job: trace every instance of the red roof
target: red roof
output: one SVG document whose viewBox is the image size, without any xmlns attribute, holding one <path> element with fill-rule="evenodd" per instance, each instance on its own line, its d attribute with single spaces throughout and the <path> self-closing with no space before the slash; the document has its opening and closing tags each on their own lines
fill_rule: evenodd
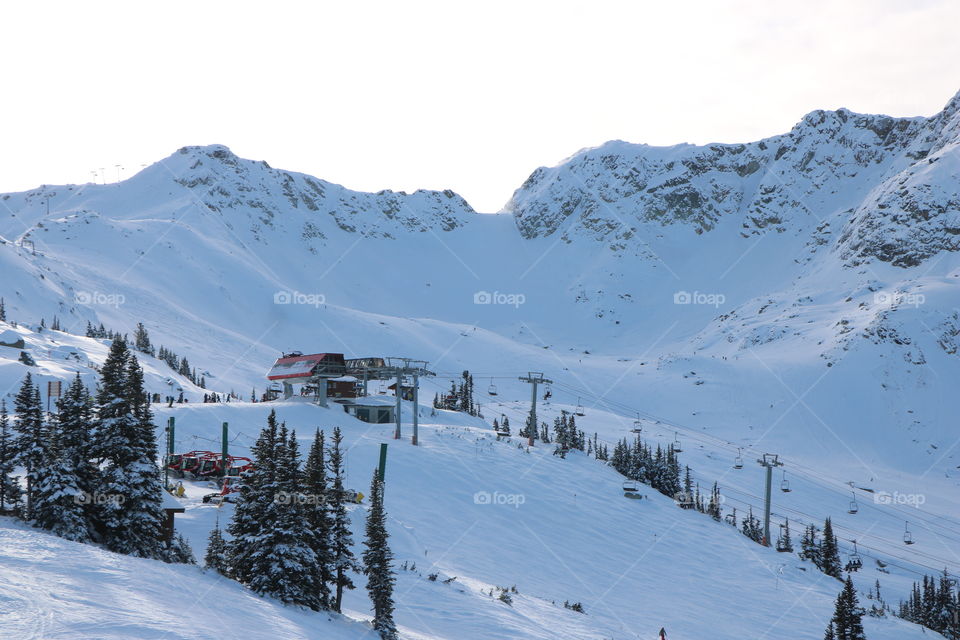
<svg viewBox="0 0 960 640">
<path fill-rule="evenodd" d="M 327 354 L 323 353 L 315 354 L 286 357 L 282 357 L 277 360 L 267 375 L 268 380 L 280 380 L 284 379 L 308 377 L 311 373 L 315 366 L 323 360 Z"/>
</svg>

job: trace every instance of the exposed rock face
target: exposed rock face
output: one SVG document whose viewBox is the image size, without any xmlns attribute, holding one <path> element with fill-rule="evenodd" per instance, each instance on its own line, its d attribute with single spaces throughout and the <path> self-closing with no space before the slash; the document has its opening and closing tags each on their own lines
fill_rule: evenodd
<svg viewBox="0 0 960 640">
<path fill-rule="evenodd" d="M 843 211 L 847 224 L 836 235 L 837 248 L 851 265 L 869 256 L 901 266 L 910 266 L 942 250 L 955 251 L 960 245 L 960 197 L 957 186 L 960 175 L 960 93 L 939 114 L 930 118 L 901 118 L 856 114 L 844 109 L 809 113 L 789 133 L 748 144 L 679 145 L 672 147 L 653 147 L 616 141 L 580 152 L 555 168 L 538 168 L 514 195 L 504 210 L 513 213 L 522 236 L 532 238 L 560 234 L 567 243 L 583 237 L 603 241 L 616 250 L 626 247 L 642 226 L 676 224 L 689 225 L 698 233 L 707 233 L 727 217 L 736 219 L 744 236 L 795 229 L 823 240 L 824 218 Z"/>
</svg>

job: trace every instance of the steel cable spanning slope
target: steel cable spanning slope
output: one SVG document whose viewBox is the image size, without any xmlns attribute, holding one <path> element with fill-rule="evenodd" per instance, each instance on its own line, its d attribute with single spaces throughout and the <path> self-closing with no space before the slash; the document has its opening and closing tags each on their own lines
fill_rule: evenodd
<svg viewBox="0 0 960 640">
<path fill-rule="evenodd" d="M 630 415 L 623 418 L 625 426 L 634 422 L 636 416 L 662 428 L 674 430 L 686 439 L 697 442 L 712 451 L 735 455 L 741 450 L 757 455 L 761 454 L 753 445 L 737 446 L 732 443 L 671 420 L 640 410 L 627 404 L 563 382 L 554 381 L 552 386 L 555 390 L 569 394 L 571 398 L 587 399 L 617 417 L 621 412 Z M 898 523 L 908 521 L 922 526 L 941 541 L 948 541 L 960 547 L 960 521 L 913 508 L 908 512 L 898 503 L 877 504 L 873 501 L 864 501 L 861 506 L 874 510 L 878 515 L 894 520 Z M 960 563 L 960 557 L 945 559 L 924 551 L 912 550 L 909 558 L 860 541 L 864 538 L 895 546 L 889 538 L 854 529 L 844 524 L 834 524 L 834 528 L 850 536 L 842 540 L 852 544 L 855 539 L 858 546 L 914 566 L 940 573 L 946 567 Z M 828 477 L 805 465 L 790 462 L 789 467 L 792 475 L 845 500 L 851 490 L 850 486 Z M 804 526 L 820 522 L 821 518 L 794 508 L 778 505 L 777 510 L 796 514 L 794 520 Z M 501 415 L 514 414 L 522 421 L 527 414 L 499 400 L 496 405 Z M 511 374 L 485 372 L 471 374 L 485 379 L 515 379 Z M 724 494 L 734 493 L 763 502 L 763 498 L 732 487 L 723 487 Z M 919 575 L 923 573 L 864 553 L 864 555 Z M 451 380 L 462 379 L 462 375 L 445 375 L 445 371 L 437 377 Z M 729 499 L 760 510 L 760 505 L 732 498 Z M 937 567 L 910 558 L 923 559 L 937 563 Z M 598 438 L 600 442 L 611 448 L 614 443 Z M 870 495 L 870 491 L 858 488 L 862 492 Z M 711 484 L 713 480 L 699 478 Z"/>
</svg>

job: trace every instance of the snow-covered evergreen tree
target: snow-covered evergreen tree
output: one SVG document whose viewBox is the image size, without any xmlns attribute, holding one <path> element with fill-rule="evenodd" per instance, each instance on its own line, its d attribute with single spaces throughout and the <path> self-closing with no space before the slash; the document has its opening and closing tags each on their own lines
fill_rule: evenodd
<svg viewBox="0 0 960 640">
<path fill-rule="evenodd" d="M 134 334 L 134 348 L 138 351 L 152 356 L 155 352 L 150 340 L 148 333 L 142 322 L 138 322 Z"/>
<path fill-rule="evenodd" d="M 96 490 L 99 470 L 91 463 L 90 437 L 93 421 L 92 400 L 78 373 L 57 403 L 58 411 L 56 422 L 56 440 L 59 451 L 57 464 L 63 472 L 69 474 L 77 499 L 61 506 L 70 513 L 64 515 L 65 520 L 82 521 L 84 527 L 78 529 L 72 534 L 58 533 L 64 537 L 79 541 L 87 541 L 93 536 L 96 528 L 94 522 L 96 516 L 92 498 Z"/>
<path fill-rule="evenodd" d="M 370 505 L 366 522 L 364 546 L 367 546 L 362 555 L 364 572 L 367 577 L 366 587 L 374 610 L 373 626 L 383 640 L 392 640 L 397 637 L 396 627 L 393 620 L 393 590 L 395 583 L 395 574 L 392 567 L 393 556 L 389 546 L 389 535 L 386 528 L 386 517 L 383 501 L 383 484 L 380 479 L 379 472 L 374 470 L 370 493 Z"/>
<path fill-rule="evenodd" d="M 344 589 L 351 589 L 355 588 L 348 572 L 358 572 L 360 568 L 351 549 L 353 545 L 349 516 L 345 504 L 345 488 L 343 482 L 344 469 L 343 464 L 342 437 L 339 427 L 333 430 L 332 440 L 328 454 L 328 467 L 332 482 L 330 508 L 332 519 L 331 540 L 334 580 L 334 597 L 330 608 L 340 613 Z"/>
<path fill-rule="evenodd" d="M 842 580 L 842 566 L 839 554 L 837 539 L 833 532 L 831 520 L 828 516 L 825 521 L 823 531 L 823 539 L 820 548 L 820 568 L 826 574 Z"/>
<path fill-rule="evenodd" d="M 706 510 L 707 515 L 711 516 L 714 520 L 719 521 L 721 518 L 721 498 L 717 482 L 714 482 L 708 504 Z"/>
<path fill-rule="evenodd" d="M 162 507 L 162 480 L 156 461 L 158 453 L 153 418 L 143 386 L 143 373 L 135 357 L 130 353 L 124 340 L 116 337 L 113 342 L 107 359 L 101 370 L 100 388 L 97 395 L 94 454 L 105 462 L 98 485 L 97 506 L 97 524 L 107 548 L 120 553 L 156 559 L 168 559 L 170 555 L 161 542 L 162 523 L 165 517 Z"/>
<path fill-rule="evenodd" d="M 59 429 L 53 428 L 50 433 L 44 456 L 37 470 L 37 479 L 31 514 L 34 525 L 52 532 L 56 535 L 75 541 L 87 541 L 90 537 L 84 506 L 90 498 L 79 488 L 73 466 L 65 460 Z"/>
<path fill-rule="evenodd" d="M 798 555 L 801 559 L 810 560 L 818 567 L 822 566 L 820 545 L 817 540 L 816 528 L 812 525 L 805 527 L 804 533 L 801 539 L 801 550 Z"/>
<path fill-rule="evenodd" d="M 4 514 L 14 512 L 19 509 L 22 491 L 18 480 L 13 474 L 16 463 L 17 451 L 13 433 L 10 428 L 9 419 L 5 400 L 0 399 L 0 514 Z"/>
<path fill-rule="evenodd" d="M 277 459 L 275 486 L 278 490 L 276 498 L 267 505 L 261 523 L 261 533 L 256 541 L 257 549 L 250 555 L 253 569 L 249 583 L 250 588 L 258 594 L 271 596 L 286 604 L 302 606 L 318 611 L 321 607 L 317 578 L 319 574 L 312 529 L 302 526 L 305 519 L 300 480 L 300 462 L 295 432 L 288 435 L 286 425 L 282 424 L 278 432 L 275 451 Z"/>
<path fill-rule="evenodd" d="M 48 433 L 44 418 L 39 388 L 34 384 L 30 373 L 28 371 L 14 400 L 16 416 L 15 420 L 17 463 L 25 468 L 27 484 L 25 518 L 32 519 L 32 507 L 38 486 L 39 472 L 45 458 L 48 441 Z"/>
<path fill-rule="evenodd" d="M 232 538 L 227 544 L 227 553 L 230 566 L 230 575 L 241 583 L 248 584 L 253 577 L 255 569 L 253 554 L 257 553 L 257 546 L 262 538 L 262 531 L 266 516 L 266 511 L 277 495 L 279 490 L 276 483 L 276 464 L 278 429 L 275 410 L 271 410 L 267 420 L 267 425 L 263 428 L 251 450 L 253 461 L 253 468 L 244 474 L 244 486 L 238 494 L 236 506 L 228 530 Z"/>
<path fill-rule="evenodd" d="M 331 585 L 334 581 L 332 543 L 331 539 L 333 524 L 329 503 L 330 495 L 326 465 L 326 455 L 323 431 L 318 429 L 308 455 L 304 469 L 304 493 L 313 499 L 309 502 L 313 505 L 306 510 L 305 521 L 314 534 L 314 551 L 317 557 L 318 581 L 318 595 L 321 608 L 330 609 Z"/>
<path fill-rule="evenodd" d="M 782 535 L 777 547 L 777 550 L 783 552 L 793 552 L 793 546 L 789 523 L 789 519 L 786 519 L 785 522 Z"/>
<path fill-rule="evenodd" d="M 224 576 L 229 576 L 230 574 L 226 542 L 222 536 L 218 518 L 214 526 L 209 535 L 207 549 L 204 558 L 204 569 L 211 569 Z"/>
<path fill-rule="evenodd" d="M 852 580 L 848 574 L 844 586 L 836 600 L 834 616 L 831 621 L 832 629 L 828 626 L 826 638 L 832 631 L 836 640 L 866 640 L 862 624 L 863 610 L 860 608 Z"/>
</svg>

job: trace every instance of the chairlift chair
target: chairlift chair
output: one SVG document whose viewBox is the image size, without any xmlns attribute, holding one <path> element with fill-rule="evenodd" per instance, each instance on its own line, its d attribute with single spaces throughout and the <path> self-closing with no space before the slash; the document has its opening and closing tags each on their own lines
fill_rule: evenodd
<svg viewBox="0 0 960 640">
<path fill-rule="evenodd" d="M 576 416 L 583 416 L 585 415 L 585 411 L 583 406 L 580 402 L 580 398 L 578 396 L 578 404 L 576 407 L 575 412 L 574 412 Z"/>
<path fill-rule="evenodd" d="M 911 545 L 915 543 L 912 537 L 912 534 L 909 529 L 909 524 L 907 521 L 905 524 L 905 532 L 903 538 L 903 542 L 907 545 Z"/>
<path fill-rule="evenodd" d="M 678 438 L 678 434 L 679 433 L 675 432 L 675 439 L 671 446 L 673 453 L 678 453 L 682 452 L 682 447 L 681 443 Z"/>
<path fill-rule="evenodd" d="M 489 386 L 488 387 L 488 394 L 492 396 L 496 396 L 498 395 L 497 388 L 493 383 L 493 379 L 491 377 L 491 382 Z"/>
<path fill-rule="evenodd" d="M 857 548 L 857 544 L 854 539 L 853 544 L 854 549 L 848 560 L 847 571 L 856 571 L 862 567 L 862 560 L 858 553 Z"/>
<path fill-rule="evenodd" d="M 735 459 L 734 465 L 734 469 L 742 469 L 744 465 L 742 456 L 741 455 L 741 450 L 742 449 L 738 448 L 738 453 Z"/>
<path fill-rule="evenodd" d="M 626 498 L 628 493 L 636 493 L 638 490 L 638 486 L 636 481 L 632 480 L 625 480 L 622 484 L 622 489 Z"/>
<path fill-rule="evenodd" d="M 631 430 L 632 433 L 642 433 L 642 423 L 638 413 L 636 418 L 633 422 L 633 427 Z"/>
<path fill-rule="evenodd" d="M 856 514 L 859 509 L 856 499 L 855 493 L 852 492 L 853 500 L 849 503 L 848 514 Z"/>
<path fill-rule="evenodd" d="M 782 492 L 787 493 L 791 492 L 792 490 L 788 481 L 785 476 L 785 470 L 783 473 L 783 478 L 781 482 L 780 488 Z"/>
</svg>

